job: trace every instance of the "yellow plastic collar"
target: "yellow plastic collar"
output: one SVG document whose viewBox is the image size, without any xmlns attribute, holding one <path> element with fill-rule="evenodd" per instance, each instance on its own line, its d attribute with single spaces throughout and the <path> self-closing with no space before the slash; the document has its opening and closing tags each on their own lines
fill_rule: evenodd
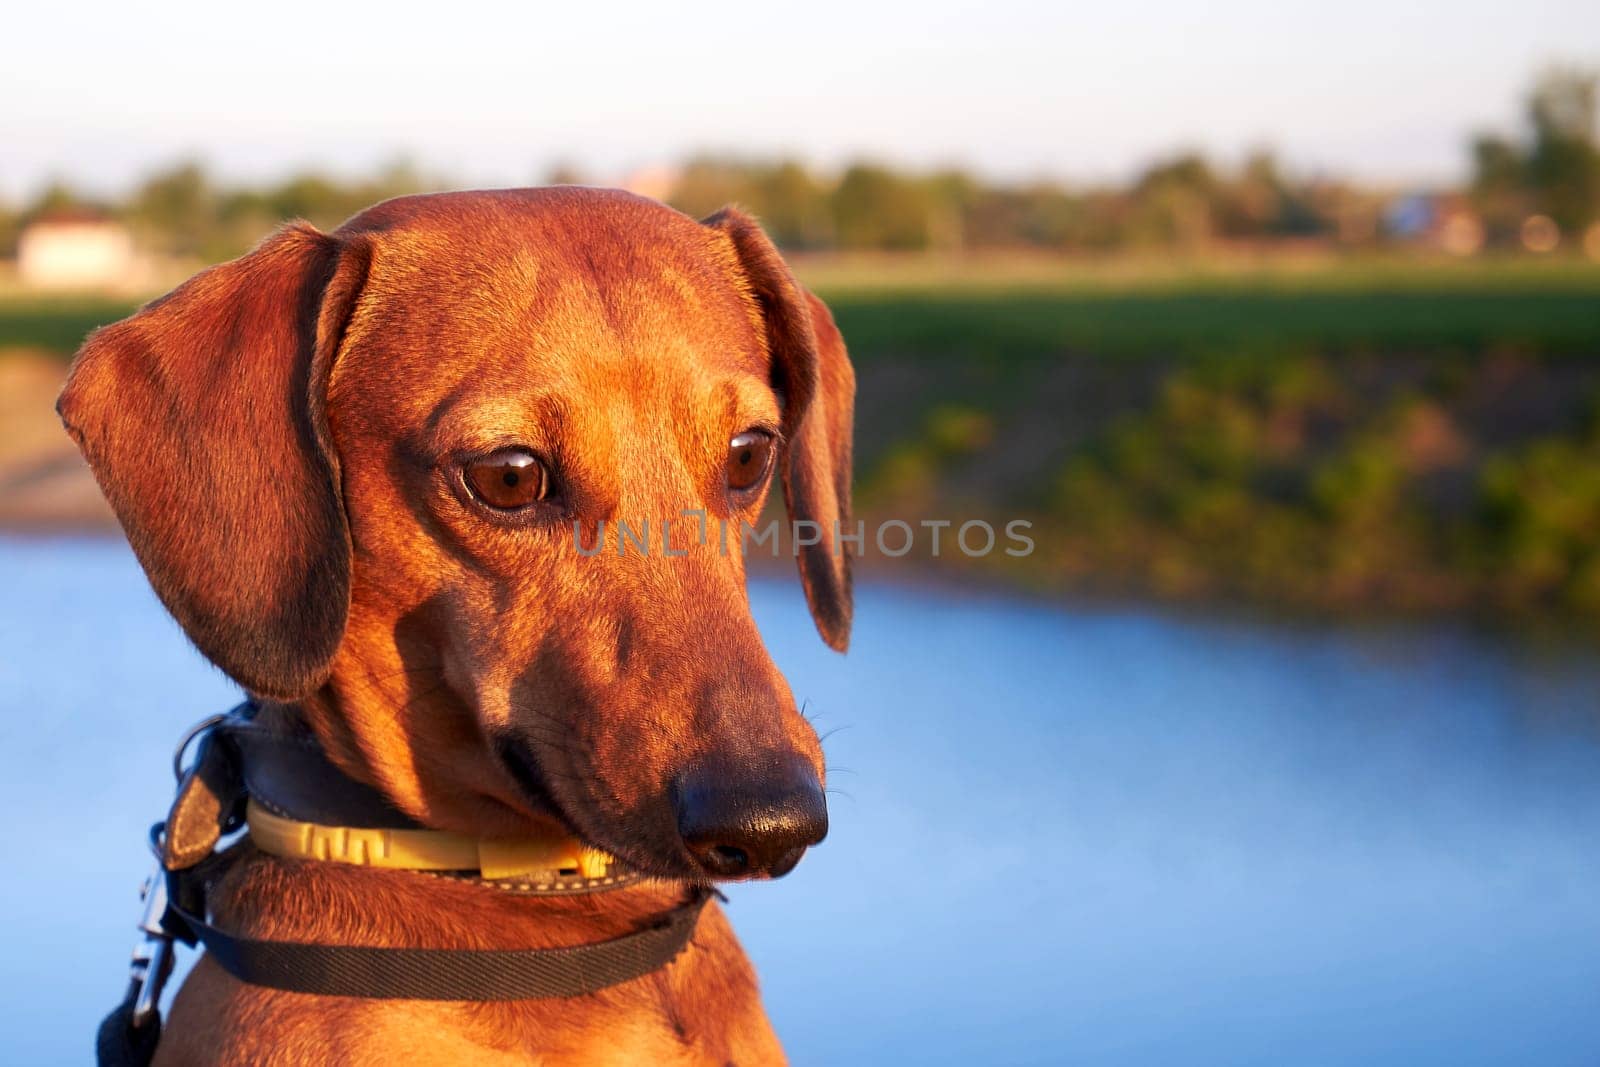
<svg viewBox="0 0 1600 1067">
<path fill-rule="evenodd" d="M 386 869 L 476 871 L 485 879 L 501 879 L 543 873 L 595 879 L 604 877 L 613 859 L 608 854 L 587 847 L 575 839 L 555 837 L 543 840 L 499 841 L 473 838 L 452 832 L 421 829 L 381 829 L 338 827 L 298 821 L 269 812 L 252 799 L 247 804 L 247 822 L 253 843 L 264 852 L 283 857 L 344 863 Z"/>
</svg>

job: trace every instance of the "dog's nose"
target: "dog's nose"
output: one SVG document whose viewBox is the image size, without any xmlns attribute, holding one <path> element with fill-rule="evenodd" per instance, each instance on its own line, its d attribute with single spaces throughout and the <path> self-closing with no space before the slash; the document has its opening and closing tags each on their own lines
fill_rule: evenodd
<svg viewBox="0 0 1600 1067">
<path fill-rule="evenodd" d="M 820 782 L 809 766 L 798 760 L 786 763 L 776 774 L 749 775 L 706 767 L 684 775 L 673 787 L 680 836 L 704 873 L 714 879 L 782 876 L 794 868 L 807 848 L 820 842 L 827 833 L 827 808 Z"/>
</svg>

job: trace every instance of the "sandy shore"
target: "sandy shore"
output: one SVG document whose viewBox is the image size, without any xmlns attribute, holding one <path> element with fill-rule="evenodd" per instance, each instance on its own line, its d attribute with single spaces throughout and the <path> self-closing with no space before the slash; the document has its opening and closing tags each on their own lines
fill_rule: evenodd
<svg viewBox="0 0 1600 1067">
<path fill-rule="evenodd" d="M 53 407 L 66 373 L 63 361 L 46 353 L 15 350 L 0 352 L 0 529 L 38 533 L 85 532 L 116 532 L 116 522 L 80 454 L 63 429 Z"/>
</svg>

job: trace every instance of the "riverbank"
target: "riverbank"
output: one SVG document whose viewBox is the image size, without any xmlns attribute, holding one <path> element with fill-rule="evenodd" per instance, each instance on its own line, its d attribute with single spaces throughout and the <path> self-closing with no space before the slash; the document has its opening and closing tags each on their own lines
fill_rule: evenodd
<svg viewBox="0 0 1600 1067">
<path fill-rule="evenodd" d="M 948 546 L 935 559 L 923 537 L 906 557 L 870 559 L 873 571 L 909 571 L 1042 593 L 1147 598 L 1188 605 L 1228 603 L 1346 616 L 1439 614 L 1590 630 L 1600 618 L 1600 267 L 1571 259 L 1466 262 L 1393 260 L 1143 267 L 1052 262 L 802 261 L 800 270 L 831 304 L 858 367 L 856 504 L 867 522 L 1031 521 L 1035 551 L 1021 558 L 995 552 L 973 560 Z M 0 372 L 8 375 L 0 429 L 0 525 L 33 529 L 107 529 L 108 515 L 50 410 L 66 355 L 88 329 L 130 311 L 127 300 L 0 300 Z"/>
<path fill-rule="evenodd" d="M 54 404 L 64 378 L 65 364 L 57 355 L 37 349 L 0 348 L 0 529 L 30 533 L 117 532 L 116 522 L 85 463 L 55 415 Z"/>
<path fill-rule="evenodd" d="M 1187 604 L 1240 603 L 1315 614 L 1444 615 L 1587 629 L 1600 617 L 1600 270 L 1578 261 L 1401 262 L 1388 260 L 1280 268 L 1111 274 L 1050 285 L 1036 276 L 997 286 L 979 278 L 832 288 L 819 280 L 851 345 L 859 376 L 857 480 L 859 510 L 871 520 L 1032 520 L 1038 545 L 1030 558 L 946 556 L 921 562 L 1034 590 L 1144 597 Z"/>
</svg>

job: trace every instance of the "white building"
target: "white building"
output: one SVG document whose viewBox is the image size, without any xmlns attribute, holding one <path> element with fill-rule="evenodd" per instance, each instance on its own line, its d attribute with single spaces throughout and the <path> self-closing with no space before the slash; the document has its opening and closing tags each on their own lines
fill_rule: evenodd
<svg viewBox="0 0 1600 1067">
<path fill-rule="evenodd" d="M 43 217 L 28 225 L 19 236 L 17 266 L 20 281 L 26 286 L 40 288 L 101 288 L 126 286 L 136 274 L 137 264 L 132 236 L 126 227 L 116 221 L 88 213 L 61 213 Z"/>
</svg>

